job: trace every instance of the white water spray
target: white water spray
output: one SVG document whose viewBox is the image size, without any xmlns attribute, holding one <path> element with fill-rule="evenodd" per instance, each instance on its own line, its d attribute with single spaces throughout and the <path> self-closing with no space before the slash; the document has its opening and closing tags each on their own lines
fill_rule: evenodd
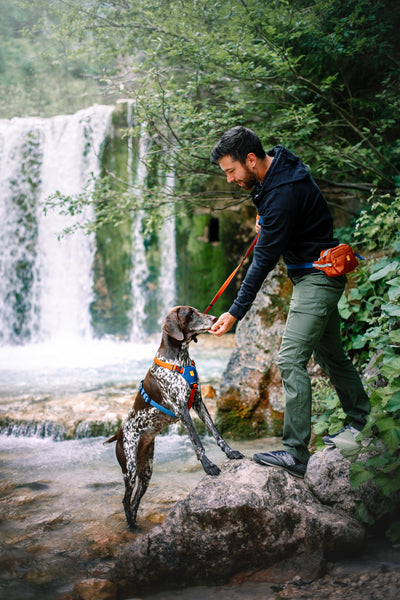
<svg viewBox="0 0 400 600">
<path fill-rule="evenodd" d="M 161 307 L 159 324 L 161 324 L 165 316 L 168 312 L 176 303 L 176 280 L 175 273 L 177 266 L 176 241 L 176 229 L 175 216 L 173 207 L 166 205 L 163 216 L 163 223 L 160 235 L 161 261 L 159 282 L 159 294 Z M 165 186 L 167 195 L 173 191 L 175 182 L 175 177 L 173 173 L 167 174 Z"/>
<path fill-rule="evenodd" d="M 44 215 L 42 204 L 56 190 L 67 196 L 81 193 L 92 177 L 99 174 L 101 149 L 111 120 L 113 106 L 94 106 L 72 115 L 54 117 L 49 119 L 27 118 L 0 122 L 0 164 L 2 197 L 1 206 L 3 221 L 0 252 L 0 276 L 2 288 L 0 292 L 0 326 L 3 344 L 18 341 L 36 341 L 89 336 L 91 331 L 89 309 L 92 298 L 92 268 L 94 253 L 94 239 L 81 231 L 59 240 L 59 236 L 65 228 L 72 225 L 72 217 L 52 211 Z M 81 222 L 92 216 L 89 210 L 80 215 Z"/>
<path fill-rule="evenodd" d="M 140 210 L 133 216 L 132 231 L 132 259 L 131 282 L 131 300 L 132 304 L 131 317 L 131 333 L 130 337 L 132 341 L 137 342 L 143 341 L 144 337 L 143 323 L 145 318 L 146 294 L 146 286 L 149 274 L 145 253 L 145 247 L 142 230 L 143 224 L 144 212 Z M 139 156 L 135 179 L 133 178 L 132 151 L 132 136 L 130 136 L 128 151 L 128 171 L 130 179 L 130 183 L 135 186 L 135 193 L 139 198 L 143 191 L 145 185 L 147 173 L 147 168 L 145 162 L 145 157 L 147 152 L 148 140 L 146 135 L 145 126 L 142 126 L 139 141 L 139 147 L 138 152 Z M 132 109 L 133 105 L 129 103 L 128 120 L 128 124 L 132 127 Z"/>
</svg>

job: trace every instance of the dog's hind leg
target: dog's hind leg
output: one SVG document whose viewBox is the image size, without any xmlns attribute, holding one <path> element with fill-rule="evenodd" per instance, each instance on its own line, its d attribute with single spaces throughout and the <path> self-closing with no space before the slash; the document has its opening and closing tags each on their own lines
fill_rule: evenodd
<svg viewBox="0 0 400 600">
<path fill-rule="evenodd" d="M 231 448 L 220 434 L 215 426 L 209 413 L 199 394 L 196 398 L 195 402 L 193 406 L 199 417 L 206 427 L 209 432 L 214 438 L 221 449 L 226 455 L 230 459 L 240 459 L 244 458 L 242 453 Z"/>
<path fill-rule="evenodd" d="M 130 513 L 135 522 L 140 502 L 148 487 L 152 475 L 153 469 L 154 445 L 154 437 L 149 440 L 147 436 L 143 435 L 140 439 L 138 446 L 137 453 L 136 484 L 135 493 L 130 505 Z"/>
<path fill-rule="evenodd" d="M 131 506 L 131 499 L 134 488 L 135 487 L 136 475 L 131 473 L 124 473 L 125 492 L 123 500 L 123 504 L 127 521 L 129 527 L 133 528 L 136 523 L 136 515 L 132 515 Z"/>
<path fill-rule="evenodd" d="M 118 461 L 122 469 L 125 487 L 125 492 L 123 500 L 123 504 L 127 521 L 129 527 L 134 527 L 136 522 L 136 512 L 132 513 L 131 503 L 131 499 L 137 483 L 137 452 L 140 439 L 140 435 L 132 426 L 132 421 L 128 420 L 123 424 L 118 433 L 116 449 L 116 453 Z"/>
</svg>

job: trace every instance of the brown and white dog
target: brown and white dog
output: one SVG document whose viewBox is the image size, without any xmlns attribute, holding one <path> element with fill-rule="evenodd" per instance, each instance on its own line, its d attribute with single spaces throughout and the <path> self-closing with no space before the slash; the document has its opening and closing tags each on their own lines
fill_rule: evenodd
<svg viewBox="0 0 400 600">
<path fill-rule="evenodd" d="M 200 387 L 195 383 L 191 386 L 182 374 L 183 367 L 188 368 L 192 376 L 196 373 L 189 356 L 188 346 L 192 340 L 196 341 L 197 335 L 207 332 L 216 321 L 215 317 L 204 314 L 191 307 L 185 306 L 178 306 L 169 311 L 162 326 L 162 339 L 155 358 L 142 383 L 131 410 L 121 426 L 117 434 L 107 441 L 116 441 L 116 455 L 122 470 L 125 484 L 125 492 L 123 503 L 128 524 L 132 528 L 135 524 L 140 501 L 147 489 L 153 470 L 154 440 L 157 434 L 165 427 L 179 420 L 183 423 L 191 441 L 198 459 L 208 475 L 217 476 L 221 470 L 207 458 L 204 448 L 194 426 L 189 412 L 191 403 L 199 417 L 224 453 L 231 459 L 242 459 L 243 455 L 229 446 L 217 430 L 202 400 Z"/>
</svg>

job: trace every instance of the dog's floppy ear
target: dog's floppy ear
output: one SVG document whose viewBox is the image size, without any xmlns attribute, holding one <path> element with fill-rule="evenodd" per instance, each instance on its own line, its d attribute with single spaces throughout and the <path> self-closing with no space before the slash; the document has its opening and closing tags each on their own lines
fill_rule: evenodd
<svg viewBox="0 0 400 600">
<path fill-rule="evenodd" d="M 179 324 L 177 311 L 170 311 L 167 315 L 164 321 L 162 326 L 162 330 L 170 336 L 178 341 L 184 341 L 184 335 Z"/>
</svg>

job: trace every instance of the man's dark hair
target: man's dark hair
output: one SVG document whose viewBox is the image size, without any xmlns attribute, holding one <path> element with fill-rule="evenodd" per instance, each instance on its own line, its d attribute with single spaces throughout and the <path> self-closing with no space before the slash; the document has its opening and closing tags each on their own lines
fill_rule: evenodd
<svg viewBox="0 0 400 600">
<path fill-rule="evenodd" d="M 253 153 L 259 158 L 263 159 L 266 155 L 259 138 L 252 130 L 242 126 L 235 126 L 224 133 L 211 152 L 210 160 L 212 164 L 217 164 L 220 159 L 227 155 L 231 156 L 233 160 L 238 160 L 240 163 L 245 164 L 248 153 Z"/>
</svg>

